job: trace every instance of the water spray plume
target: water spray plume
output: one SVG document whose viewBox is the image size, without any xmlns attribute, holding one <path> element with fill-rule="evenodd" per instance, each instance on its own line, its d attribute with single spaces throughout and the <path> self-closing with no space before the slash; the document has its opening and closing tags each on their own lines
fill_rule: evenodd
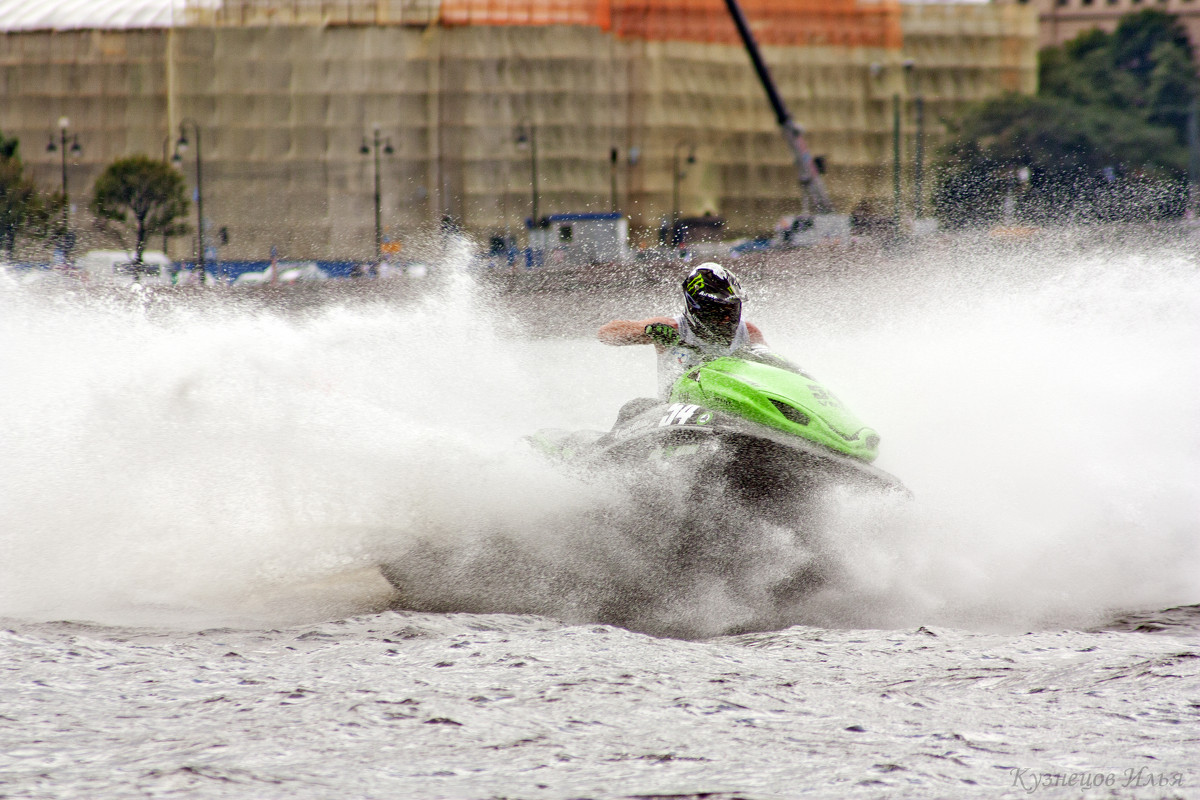
<svg viewBox="0 0 1200 800">
<path fill-rule="evenodd" d="M 433 269 L 451 277 L 404 305 L 342 299 L 290 310 L 201 295 L 185 301 L 134 303 L 108 295 L 40 290 L 0 277 L 1 445 L 0 616 L 170 625 L 273 624 L 301 617 L 336 618 L 395 602 L 375 567 L 386 560 L 413 568 L 409 598 L 441 611 L 528 612 L 687 637 L 795 624 L 877 627 L 928 624 L 1006 629 L 1094 625 L 1118 612 L 1200 602 L 1198 530 L 1200 278 L 1190 252 L 1152 244 L 1097 250 L 1071 242 L 1003 252 L 967 244 L 878 266 L 848 262 L 827 274 L 795 269 L 792 278 L 748 280 L 747 316 L 763 328 L 771 345 L 826 382 L 884 436 L 880 465 L 906 481 L 914 499 L 838 494 L 828 500 L 818 549 L 801 547 L 783 527 L 714 516 L 704 535 L 721 558 L 689 572 L 672 548 L 688 501 L 669 486 L 636 487 L 563 473 L 531 452 L 520 438 L 541 426 L 607 428 L 622 401 L 652 391 L 654 359 L 648 348 L 604 348 L 564 294 L 502 300 L 479 292 L 457 251 Z M 780 582 L 819 559 L 832 578 L 801 604 L 771 605 Z M 560 321 L 562 336 L 517 336 L 523 315 Z M 646 303 L 645 291 L 610 305 Z"/>
</svg>

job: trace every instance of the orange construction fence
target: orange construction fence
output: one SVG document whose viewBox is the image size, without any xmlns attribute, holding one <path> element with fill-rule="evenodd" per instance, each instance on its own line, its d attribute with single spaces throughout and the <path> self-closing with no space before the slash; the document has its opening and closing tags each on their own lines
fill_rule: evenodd
<svg viewBox="0 0 1200 800">
<path fill-rule="evenodd" d="M 441 0 L 440 22 L 445 25 L 576 25 L 600 27 L 624 38 L 661 41 L 670 40 L 739 44 L 738 34 L 723 0 Z M 828 46 L 900 48 L 902 41 L 900 0 L 743 0 L 740 4 L 760 45 L 823 45 Z"/>
<path fill-rule="evenodd" d="M 441 0 L 439 20 L 443 25 L 453 26 L 482 25 L 525 26 L 556 25 L 572 25 L 609 27 L 606 18 L 607 0 Z"/>
</svg>

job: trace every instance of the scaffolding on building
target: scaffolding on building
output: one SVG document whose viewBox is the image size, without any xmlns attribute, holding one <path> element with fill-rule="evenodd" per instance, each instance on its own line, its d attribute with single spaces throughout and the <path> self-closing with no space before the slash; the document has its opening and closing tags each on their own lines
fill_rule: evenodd
<svg viewBox="0 0 1200 800">
<path fill-rule="evenodd" d="M 448 216 L 480 237 L 522 231 L 536 201 L 540 213 L 623 211 L 639 239 L 650 242 L 671 215 L 724 217 L 729 236 L 768 231 L 781 216 L 797 212 L 802 198 L 791 158 L 721 0 L 224 0 L 190 0 L 169 28 L 14 31 L 0 35 L 0 77 L 10 89 L 0 130 L 30 142 L 42 140 L 57 118 L 66 115 L 87 146 L 73 170 L 73 185 L 85 186 L 114 158 L 133 153 L 166 154 L 184 119 L 204 128 L 206 208 L 215 226 L 229 228 L 230 253 L 253 258 L 278 245 L 296 258 L 365 257 L 374 250 L 373 165 L 359 148 L 377 126 L 394 148 L 382 161 L 381 210 L 385 237 L 401 239 Z M 826 167 L 825 181 L 838 210 L 892 197 L 893 103 L 902 103 L 905 196 L 912 186 L 913 108 L 918 94 L 924 100 L 928 152 L 944 134 L 940 120 L 964 104 L 1006 91 L 1034 91 L 1037 17 L 1020 5 L 905 5 L 889 0 L 745 0 L 744 7 L 784 98 Z M 27 145 L 26 159 L 48 184 L 56 164 Z"/>
</svg>

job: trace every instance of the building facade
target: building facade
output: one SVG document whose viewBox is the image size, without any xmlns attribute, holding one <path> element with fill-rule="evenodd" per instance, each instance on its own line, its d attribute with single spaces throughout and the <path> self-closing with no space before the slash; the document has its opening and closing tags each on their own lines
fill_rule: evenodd
<svg viewBox="0 0 1200 800">
<path fill-rule="evenodd" d="M 390 249 L 430 234 L 446 216 L 477 236 L 522 235 L 531 214 L 623 212 L 639 242 L 653 241 L 666 218 L 711 215 L 723 217 L 730 235 L 769 231 L 779 216 L 801 212 L 804 203 L 791 155 L 721 0 L 227 0 L 222 3 L 186 2 L 166 25 L 20 28 L 0 34 L 0 131 L 20 139 L 23 157 L 42 186 L 58 186 L 62 153 L 45 149 L 62 119 L 82 150 L 69 154 L 66 171 L 76 227 L 99 246 L 110 246 L 87 219 L 86 202 L 94 178 L 113 159 L 135 153 L 171 158 L 182 130 L 190 145 L 179 164 L 195 194 L 199 158 L 207 243 L 226 240 L 221 258 L 262 259 L 274 248 L 288 258 L 369 259 L 375 251 L 375 179 L 381 231 Z M 1008 91 L 1035 91 L 1038 30 L 1034 10 L 1021 4 L 904 5 L 888 0 L 744 0 L 744 6 L 781 93 L 826 168 L 825 181 L 837 209 L 845 214 L 865 199 L 891 204 L 894 112 L 899 109 L 906 214 L 910 214 L 918 96 L 924 109 L 923 142 L 928 155 L 944 135 L 944 120 L 965 104 Z M 191 257 L 195 236 L 170 243 L 173 256 Z"/>
<path fill-rule="evenodd" d="M 1109 32 L 1114 31 L 1121 16 L 1150 8 L 1157 9 L 1177 16 L 1186 28 L 1192 43 L 1200 43 L 1200 0 L 998 0 L 1003 3 L 1028 6 L 1037 12 L 1039 31 L 1039 48 L 1063 43 L 1086 31 L 1098 28 Z"/>
</svg>

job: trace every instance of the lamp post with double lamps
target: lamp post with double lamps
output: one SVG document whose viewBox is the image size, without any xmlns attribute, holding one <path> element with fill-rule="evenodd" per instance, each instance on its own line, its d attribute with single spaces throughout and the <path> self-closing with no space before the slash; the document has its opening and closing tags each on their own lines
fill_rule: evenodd
<svg viewBox="0 0 1200 800">
<path fill-rule="evenodd" d="M 61 189 L 63 197 L 63 204 L 62 238 L 63 250 L 68 249 L 68 243 L 70 239 L 70 207 L 67 162 L 68 150 L 72 156 L 77 156 L 83 152 L 77 135 L 68 135 L 69 119 L 64 116 L 57 120 L 60 132 L 58 143 L 51 134 L 47 147 L 48 152 L 60 151 L 61 157 Z M 68 147 L 68 138 L 71 139 Z"/>
<path fill-rule="evenodd" d="M 532 199 L 531 206 L 531 222 L 533 227 L 538 226 L 539 209 L 538 165 L 537 144 L 537 128 L 531 121 L 524 121 L 519 126 L 515 141 L 519 149 L 529 148 L 530 154 L 531 184 Z"/>
<path fill-rule="evenodd" d="M 195 154 L 197 218 L 197 264 L 199 284 L 203 285 L 206 280 L 206 262 L 204 232 L 201 130 L 199 124 L 194 120 L 188 118 L 180 122 L 180 134 L 176 144 L 176 150 L 172 160 L 177 164 L 181 162 L 183 153 L 188 149 L 190 143 L 187 137 L 187 127 L 191 128 L 195 136 Z"/>
<path fill-rule="evenodd" d="M 917 219 L 923 217 L 924 189 L 924 98 L 922 93 L 915 61 L 910 59 L 904 62 L 904 68 L 913 100 L 915 134 L 913 172 L 913 218 Z"/>
<path fill-rule="evenodd" d="M 374 226 L 375 260 L 378 265 L 382 260 L 381 188 L 381 163 L 380 159 L 381 143 L 383 152 L 389 155 L 393 154 L 394 150 L 390 142 L 390 138 L 385 141 L 381 139 L 380 127 L 376 125 L 373 131 L 373 139 L 370 144 L 366 138 L 364 138 L 360 151 L 364 156 L 374 152 Z"/>
<path fill-rule="evenodd" d="M 694 147 L 686 142 L 680 141 L 673 147 L 672 174 L 672 198 L 671 221 L 671 246 L 677 245 L 678 227 L 678 222 L 680 214 L 680 183 L 684 176 L 680 163 L 680 152 L 685 147 L 689 148 L 685 164 L 690 165 L 695 163 L 695 156 Z"/>
<path fill-rule="evenodd" d="M 618 210 L 617 187 L 617 177 L 619 153 L 618 147 L 610 147 L 610 180 L 611 212 L 615 214 Z"/>
</svg>

